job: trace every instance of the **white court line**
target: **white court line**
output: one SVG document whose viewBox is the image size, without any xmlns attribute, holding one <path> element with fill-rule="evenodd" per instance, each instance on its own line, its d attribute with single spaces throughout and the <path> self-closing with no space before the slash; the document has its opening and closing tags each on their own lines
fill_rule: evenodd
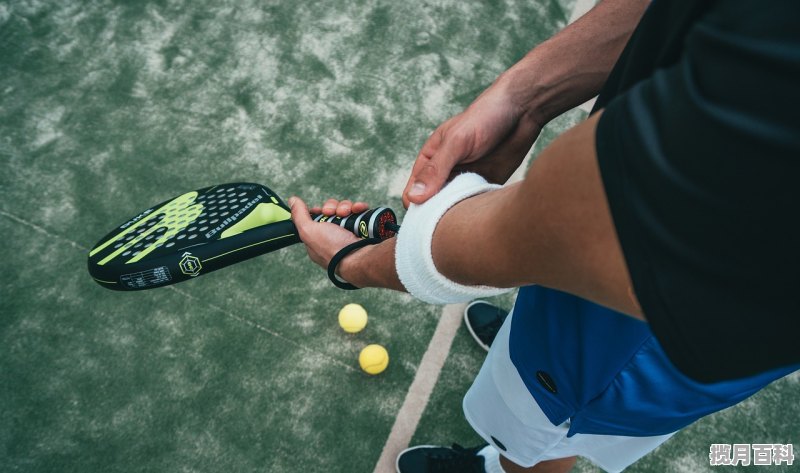
<svg viewBox="0 0 800 473">
<path fill-rule="evenodd" d="M 396 473 L 395 463 L 397 455 L 407 448 L 421 418 L 448 354 L 454 337 L 460 325 L 466 304 L 445 306 L 435 332 L 423 357 L 402 406 L 401 406 L 373 473 Z M 595 0 L 577 0 L 573 8 L 569 21 L 571 23 L 578 19 L 595 5 Z M 533 145 L 523 163 L 511 177 L 509 183 L 517 182 L 523 179 L 533 152 Z M 593 105 L 594 98 L 579 107 L 588 113 Z M 390 195 L 394 189 L 389 189 Z"/>
<path fill-rule="evenodd" d="M 49 237 L 61 240 L 67 243 L 74 248 L 87 252 L 89 251 L 89 249 L 74 241 L 66 237 L 54 233 L 34 223 L 24 219 L 23 218 L 0 209 L 0 214 L 11 220 L 29 227 Z"/>
<path fill-rule="evenodd" d="M 421 361 L 405 399 L 397 415 L 380 457 L 374 469 L 374 473 L 394 473 L 396 456 L 408 446 L 411 438 L 414 433 L 441 371 L 450 349 L 453 340 L 461 323 L 466 304 L 458 304 L 445 306 L 436 328 L 435 332 Z"/>
</svg>

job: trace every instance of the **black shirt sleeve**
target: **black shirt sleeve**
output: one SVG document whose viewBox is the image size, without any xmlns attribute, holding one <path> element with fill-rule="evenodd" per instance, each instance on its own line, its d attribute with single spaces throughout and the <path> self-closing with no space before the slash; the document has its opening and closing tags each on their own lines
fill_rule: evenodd
<svg viewBox="0 0 800 473">
<path fill-rule="evenodd" d="M 707 9 L 687 29 L 675 62 L 658 68 L 607 103 L 597 129 L 596 142 L 599 164 L 611 211 L 638 299 L 656 336 L 675 365 L 690 377 L 706 382 L 742 377 L 800 361 L 800 223 L 800 117 L 800 1 L 756 2 L 745 0 L 724 0 Z"/>
</svg>

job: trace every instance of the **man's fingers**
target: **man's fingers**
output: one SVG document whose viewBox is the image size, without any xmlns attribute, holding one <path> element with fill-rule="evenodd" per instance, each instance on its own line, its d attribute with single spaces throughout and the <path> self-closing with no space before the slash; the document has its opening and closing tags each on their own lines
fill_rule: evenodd
<svg viewBox="0 0 800 473">
<path fill-rule="evenodd" d="M 346 199 L 340 202 L 339 202 L 336 208 L 335 213 L 338 217 L 345 217 L 349 215 L 351 211 L 353 205 L 352 201 Z"/>
<path fill-rule="evenodd" d="M 452 166 L 448 166 L 447 163 L 439 163 L 437 157 L 429 158 L 421 157 L 422 161 L 417 162 L 422 164 L 415 167 L 410 178 L 404 191 L 403 198 L 404 206 L 407 208 L 410 203 L 420 204 L 426 201 L 440 190 L 446 180 Z"/>
<path fill-rule="evenodd" d="M 322 213 L 327 216 L 332 216 L 336 214 L 337 208 L 339 204 L 338 200 L 330 198 L 323 204 L 322 209 Z"/>
<path fill-rule="evenodd" d="M 403 204 L 406 209 L 409 207 L 410 202 L 408 198 L 409 192 L 415 180 L 415 176 L 418 174 L 421 169 L 431 158 L 431 157 L 420 152 L 415 161 L 412 167 L 411 173 L 406 184 L 404 189 L 402 193 L 402 198 Z"/>
<path fill-rule="evenodd" d="M 363 212 L 369 209 L 369 205 L 367 203 L 359 201 L 359 202 L 354 203 L 352 206 L 352 213 L 358 214 Z"/>
<path fill-rule="evenodd" d="M 422 146 L 418 155 L 412 167 L 411 173 L 402 193 L 403 206 L 407 209 L 410 203 L 409 197 L 409 193 L 416 181 L 416 177 L 424 166 L 434 157 L 441 144 L 445 128 L 450 120 L 449 120 L 437 128 L 429 137 Z"/>
<path fill-rule="evenodd" d="M 351 200 L 347 199 L 340 202 L 335 199 L 328 199 L 323 206 L 317 206 L 310 208 L 311 215 L 322 214 L 330 216 L 335 215 L 342 218 L 352 214 L 357 214 L 365 211 L 369 209 L 368 203 L 358 201 L 354 203 Z"/>
<path fill-rule="evenodd" d="M 358 201 L 354 203 L 349 200 L 344 200 L 338 204 L 336 211 L 336 216 L 343 218 L 348 216 L 352 214 L 356 214 L 361 213 L 369 209 L 369 205 L 364 202 Z"/>
<path fill-rule="evenodd" d="M 443 174 L 441 166 L 435 161 L 431 160 L 422 167 L 411 179 L 407 194 L 409 202 L 420 204 L 424 202 L 440 189 L 446 178 Z"/>
<path fill-rule="evenodd" d="M 293 196 L 288 199 L 288 201 L 291 211 L 292 220 L 299 231 L 301 239 L 304 239 L 305 229 L 307 225 L 313 222 L 306 204 L 299 197 Z"/>
<path fill-rule="evenodd" d="M 409 202 L 417 204 L 423 203 L 438 192 L 445 184 L 454 166 L 468 156 L 468 150 L 472 148 L 467 137 L 456 136 L 446 138 L 437 153 L 425 162 L 417 169 L 416 164 L 411 177 L 404 196 Z"/>
</svg>

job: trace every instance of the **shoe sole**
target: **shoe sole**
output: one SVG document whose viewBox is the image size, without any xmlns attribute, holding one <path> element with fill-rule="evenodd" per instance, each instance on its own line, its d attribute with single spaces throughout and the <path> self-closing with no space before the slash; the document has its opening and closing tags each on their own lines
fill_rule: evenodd
<svg viewBox="0 0 800 473">
<path fill-rule="evenodd" d="M 437 445 L 419 445 L 417 446 L 411 447 L 404 450 L 397 455 L 395 465 L 396 469 L 396 473 L 401 473 L 399 467 L 399 460 L 402 455 L 406 453 L 417 449 L 426 448 L 445 448 Z"/>
<path fill-rule="evenodd" d="M 465 324 L 469 332 L 478 345 L 486 351 L 489 352 L 490 346 L 483 343 L 473 330 L 467 316 L 469 309 L 474 305 L 482 303 L 483 304 L 489 304 L 488 302 L 481 300 L 472 301 L 465 309 L 463 317 L 464 317 Z"/>
</svg>

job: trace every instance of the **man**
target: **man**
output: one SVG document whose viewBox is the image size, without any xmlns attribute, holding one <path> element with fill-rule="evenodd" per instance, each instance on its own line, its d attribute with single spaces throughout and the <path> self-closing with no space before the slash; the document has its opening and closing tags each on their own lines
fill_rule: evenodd
<svg viewBox="0 0 800 473">
<path fill-rule="evenodd" d="M 293 217 L 311 258 L 354 285 L 406 290 L 428 302 L 446 303 L 499 293 L 501 288 L 522 287 L 511 316 L 505 322 L 480 373 L 465 400 L 465 412 L 472 425 L 493 446 L 479 452 L 442 449 L 416 449 L 399 460 L 401 473 L 439 469 L 487 471 L 566 471 L 581 454 L 610 471 L 621 470 L 697 418 L 733 404 L 796 368 L 800 351 L 793 338 L 800 326 L 800 303 L 796 295 L 800 249 L 791 219 L 800 200 L 800 132 L 794 111 L 800 103 L 799 4 L 791 1 L 671 1 L 605 0 L 577 22 L 538 47 L 497 79 L 468 109 L 441 125 L 422 148 L 403 197 L 410 207 L 398 238 L 352 251 L 353 236 L 311 223 L 304 202 L 291 199 Z M 593 115 L 545 148 L 521 183 L 496 189 L 485 182 L 506 182 L 545 122 L 601 91 Z M 344 215 L 364 205 L 329 200 L 322 210 Z"/>
</svg>

